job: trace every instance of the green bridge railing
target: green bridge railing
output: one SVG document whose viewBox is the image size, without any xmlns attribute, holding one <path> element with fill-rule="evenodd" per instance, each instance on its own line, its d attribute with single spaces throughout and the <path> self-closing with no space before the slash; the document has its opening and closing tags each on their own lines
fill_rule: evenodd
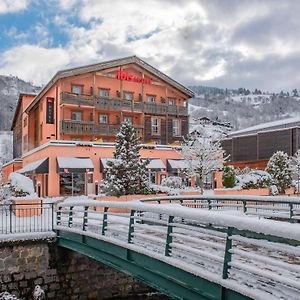
<svg viewBox="0 0 300 300">
<path fill-rule="evenodd" d="M 72 249 L 80 251 L 84 249 L 92 257 L 100 257 L 98 252 L 105 251 L 102 255 L 112 266 L 116 266 L 134 276 L 159 289 L 174 298 L 183 299 L 283 299 L 294 300 L 299 299 L 300 291 L 300 226 L 296 224 L 229 214 L 211 208 L 210 211 L 190 208 L 177 205 L 155 205 L 143 202 L 121 203 L 88 200 L 63 203 L 58 207 L 56 228 L 59 242 L 63 245 L 73 245 Z M 179 200 L 164 197 L 148 201 L 166 201 Z M 198 197 L 186 197 L 182 203 L 189 199 L 199 201 Z M 135 259 L 137 254 L 143 255 L 143 259 Z M 126 262 L 125 268 L 120 261 Z M 145 276 L 150 272 L 151 276 Z"/>
<path fill-rule="evenodd" d="M 278 220 L 283 220 L 291 222 L 300 222 L 300 197 L 265 196 L 207 196 L 167 196 L 151 198 L 144 198 L 139 201 L 146 203 L 156 203 L 160 204 L 167 203 L 179 203 L 183 206 L 194 208 L 199 208 L 211 210 L 236 210 L 248 215 L 255 215 L 270 218 L 274 218 Z"/>
</svg>

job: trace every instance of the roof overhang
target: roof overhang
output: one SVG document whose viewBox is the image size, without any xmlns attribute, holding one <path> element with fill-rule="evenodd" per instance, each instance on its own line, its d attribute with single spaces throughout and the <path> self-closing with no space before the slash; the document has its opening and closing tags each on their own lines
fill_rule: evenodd
<svg viewBox="0 0 300 300">
<path fill-rule="evenodd" d="M 49 173 L 49 158 L 45 158 L 28 164 L 24 167 L 21 169 L 17 171 L 17 173 L 24 174 L 45 174 Z"/>
<path fill-rule="evenodd" d="M 76 173 L 89 172 L 93 172 L 94 170 L 94 166 L 92 160 L 89 158 L 66 157 L 65 157 L 57 157 L 57 169 L 58 173 Z"/>
<path fill-rule="evenodd" d="M 188 168 L 186 161 L 182 159 L 168 159 L 167 162 L 167 168 L 168 172 L 179 172 Z"/>
</svg>

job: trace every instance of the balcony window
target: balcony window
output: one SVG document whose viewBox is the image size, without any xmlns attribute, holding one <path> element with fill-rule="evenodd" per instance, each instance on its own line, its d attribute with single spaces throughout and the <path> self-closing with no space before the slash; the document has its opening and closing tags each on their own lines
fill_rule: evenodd
<svg viewBox="0 0 300 300">
<path fill-rule="evenodd" d="M 168 98 L 168 105 L 171 106 L 175 106 L 176 102 L 175 104 L 175 99 L 171 98 Z"/>
<path fill-rule="evenodd" d="M 100 89 L 99 92 L 99 96 L 102 97 L 108 97 L 109 95 L 109 90 L 107 89 Z"/>
<path fill-rule="evenodd" d="M 82 112 L 72 112 L 71 119 L 75 121 L 81 121 L 82 119 Z"/>
<path fill-rule="evenodd" d="M 131 116 L 124 116 L 124 122 L 129 122 L 127 123 L 133 124 L 133 120 Z"/>
<path fill-rule="evenodd" d="M 72 93 L 77 94 L 79 95 L 83 93 L 83 86 L 79 85 L 72 85 Z"/>
<path fill-rule="evenodd" d="M 155 135 L 159 135 L 160 133 L 160 119 L 158 118 L 151 118 L 151 134 Z"/>
<path fill-rule="evenodd" d="M 131 92 L 124 92 L 123 97 L 125 100 L 131 100 L 129 101 L 133 100 L 133 93 Z"/>
<path fill-rule="evenodd" d="M 172 122 L 172 128 L 173 136 L 180 136 L 181 134 L 181 121 L 178 119 L 173 119 Z"/>
<path fill-rule="evenodd" d="M 147 102 L 150 103 L 154 103 L 155 101 L 155 96 L 151 95 L 147 95 Z"/>
<path fill-rule="evenodd" d="M 99 115 L 99 123 L 102 124 L 107 124 L 108 122 L 108 115 Z"/>
</svg>

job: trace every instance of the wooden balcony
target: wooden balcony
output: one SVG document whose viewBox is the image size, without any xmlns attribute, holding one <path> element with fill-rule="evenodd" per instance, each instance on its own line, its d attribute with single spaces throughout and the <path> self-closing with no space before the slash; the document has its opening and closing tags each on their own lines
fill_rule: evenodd
<svg viewBox="0 0 300 300">
<path fill-rule="evenodd" d="M 112 97 L 104 97 L 84 95 L 78 95 L 70 93 L 64 92 L 61 95 L 61 104 L 73 104 L 78 105 L 95 107 L 97 109 L 101 109 L 111 111 L 124 111 L 139 112 L 143 112 L 147 114 L 162 115 L 171 114 L 169 115 L 187 116 L 188 112 L 187 107 L 171 106 L 164 104 L 152 103 L 148 103 L 133 101 Z"/>
<path fill-rule="evenodd" d="M 61 132 L 62 134 L 81 135 L 96 135 L 113 136 L 117 134 L 121 125 L 119 124 L 114 125 L 104 124 L 96 124 L 93 122 L 80 121 L 68 120 L 64 120 L 60 122 L 60 126 Z M 134 127 L 136 131 L 137 136 L 140 137 L 143 135 L 143 128 L 145 128 L 141 125 L 134 125 Z"/>
</svg>

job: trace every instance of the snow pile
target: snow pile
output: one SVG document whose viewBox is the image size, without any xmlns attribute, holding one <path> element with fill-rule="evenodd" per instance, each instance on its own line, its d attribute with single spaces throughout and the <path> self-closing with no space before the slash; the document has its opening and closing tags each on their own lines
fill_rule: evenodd
<svg viewBox="0 0 300 300">
<path fill-rule="evenodd" d="M 36 285 L 33 293 L 33 299 L 36 300 L 41 300 L 45 299 L 45 293 L 43 289 L 38 285 Z"/>
<path fill-rule="evenodd" d="M 252 170 L 248 172 L 249 173 L 238 175 L 236 177 L 237 183 L 237 187 L 242 189 L 246 189 L 265 188 L 270 187 L 272 178 L 270 174 L 264 171 L 258 170 Z"/>
<path fill-rule="evenodd" d="M 29 178 L 21 174 L 14 172 L 10 174 L 9 178 L 11 189 L 14 197 L 15 196 L 20 197 L 34 194 L 34 190 L 33 181 Z"/>
<path fill-rule="evenodd" d="M 7 292 L 3 292 L 1 293 L 0 294 L 0 300 L 18 300 L 20 299 L 16 296 Z"/>
</svg>

